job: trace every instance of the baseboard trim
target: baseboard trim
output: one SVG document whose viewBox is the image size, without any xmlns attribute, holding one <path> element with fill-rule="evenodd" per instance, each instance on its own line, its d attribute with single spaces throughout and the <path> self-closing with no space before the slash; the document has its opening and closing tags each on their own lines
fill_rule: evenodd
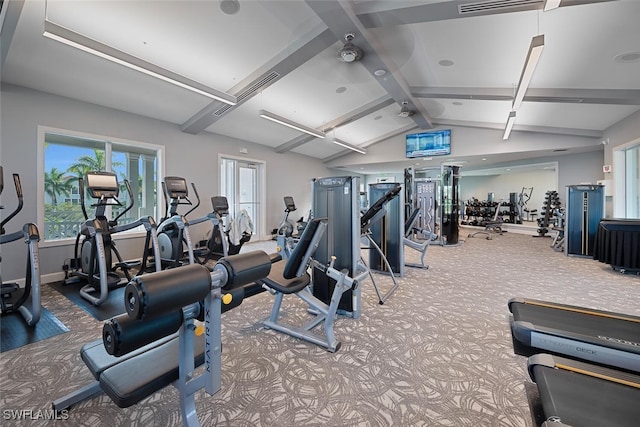
<svg viewBox="0 0 640 427">
<path fill-rule="evenodd" d="M 42 285 L 61 281 L 65 279 L 65 275 L 64 272 L 58 272 L 42 275 L 41 274 L 40 280 L 40 284 Z M 20 279 L 9 280 L 8 282 L 12 283 L 16 283 L 22 288 L 24 288 L 26 279 L 24 278 L 18 278 Z"/>
</svg>

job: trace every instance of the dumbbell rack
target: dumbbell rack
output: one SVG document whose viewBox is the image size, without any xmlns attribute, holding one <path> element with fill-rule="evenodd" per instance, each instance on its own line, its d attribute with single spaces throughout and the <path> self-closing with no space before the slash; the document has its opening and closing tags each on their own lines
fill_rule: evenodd
<svg viewBox="0 0 640 427">
<path fill-rule="evenodd" d="M 552 218 L 557 209 L 561 209 L 561 204 L 558 192 L 553 190 L 545 192 L 545 198 L 541 212 L 541 216 L 537 219 L 538 227 L 537 232 L 538 234 L 533 237 L 552 237 L 547 235 L 550 226 L 553 226 Z"/>
</svg>

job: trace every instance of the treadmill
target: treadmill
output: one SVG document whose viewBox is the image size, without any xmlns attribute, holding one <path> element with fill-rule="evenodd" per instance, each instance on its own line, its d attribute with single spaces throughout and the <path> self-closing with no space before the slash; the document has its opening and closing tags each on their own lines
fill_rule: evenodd
<svg viewBox="0 0 640 427">
<path fill-rule="evenodd" d="M 587 361 L 640 374 L 640 317 L 542 301 L 533 299 L 513 298 L 508 303 L 512 316 L 511 327 L 515 354 L 527 356 L 537 353 L 549 353 Z"/>
<path fill-rule="evenodd" d="M 539 414 L 544 421 L 540 427 L 584 426 L 593 427 L 637 427 L 640 422 L 640 376 L 586 363 L 547 354 L 536 354 L 528 359 L 528 368 L 531 379 L 537 384 L 540 400 L 539 402 L 541 409 Z"/>
</svg>

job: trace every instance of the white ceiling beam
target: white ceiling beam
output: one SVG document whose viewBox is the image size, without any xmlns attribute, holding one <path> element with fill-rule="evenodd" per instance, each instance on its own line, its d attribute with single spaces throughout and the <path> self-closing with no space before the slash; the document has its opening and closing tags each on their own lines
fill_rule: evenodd
<svg viewBox="0 0 640 427">
<path fill-rule="evenodd" d="M 487 8 L 473 12 L 462 12 L 459 7 L 479 2 L 475 0 L 453 0 L 414 6 L 402 7 L 403 3 L 399 3 L 399 7 L 382 10 L 370 10 L 376 5 L 365 2 L 358 3 L 355 8 L 358 18 L 366 28 L 385 27 L 400 25 L 421 23 L 463 18 L 474 16 L 490 15 L 535 10 L 543 10 L 544 0 L 518 1 L 511 3 L 507 0 L 500 2 L 501 7 Z M 618 0 L 563 0 L 560 7 L 566 7 L 570 6 L 613 1 Z"/>
<path fill-rule="evenodd" d="M 11 43 L 14 34 L 25 2 L 22 0 L 5 0 L 2 5 L 2 9 L 0 13 L 0 36 L 1 40 L 0 47 L 0 70 L 3 69 L 4 65 Z"/>
<path fill-rule="evenodd" d="M 385 53 L 382 45 L 373 34 L 363 26 L 351 8 L 351 2 L 336 0 L 306 0 L 307 4 L 330 29 L 337 40 L 342 40 L 345 34 L 354 32 L 356 36 L 353 43 L 364 52 L 363 58 L 357 62 L 363 65 L 372 76 L 399 105 L 407 101 L 407 107 L 415 112 L 411 118 L 417 126 L 423 129 L 433 128 L 430 117 L 423 105 L 412 97 L 410 89 L 403 76 L 397 71 L 398 67 L 390 60 L 390 56 Z M 375 73 L 381 69 L 386 73 L 382 76 Z"/>
<path fill-rule="evenodd" d="M 525 125 L 514 125 L 512 131 L 517 131 L 541 133 L 576 136 L 595 138 L 601 138 L 603 135 L 603 131 L 597 130 L 556 127 Z M 504 131 L 505 125 L 503 123 L 480 122 L 459 120 L 441 119 L 434 119 L 434 124 L 444 126 L 454 126 L 478 128 L 493 129 Z"/>
<path fill-rule="evenodd" d="M 630 105 L 640 105 L 640 90 L 604 89 L 579 89 L 557 88 L 529 88 L 524 99 L 525 102 L 577 103 L 584 104 Z M 490 100 L 513 101 L 513 88 L 453 87 L 411 87 L 412 95 L 417 98 L 436 98 L 470 100 Z"/>
</svg>

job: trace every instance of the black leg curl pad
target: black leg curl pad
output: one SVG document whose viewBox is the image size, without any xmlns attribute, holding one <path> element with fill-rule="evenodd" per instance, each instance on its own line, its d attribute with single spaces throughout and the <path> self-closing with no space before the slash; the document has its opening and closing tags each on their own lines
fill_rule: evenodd
<svg viewBox="0 0 640 427">
<path fill-rule="evenodd" d="M 271 268 L 271 258 L 264 251 L 253 251 L 248 253 L 221 258 L 215 266 L 215 270 L 222 268 L 226 269 L 227 279 L 224 289 L 229 290 L 251 283 L 268 276 Z"/>
<path fill-rule="evenodd" d="M 181 326 L 183 319 L 183 313 L 181 309 L 143 322 L 129 317 L 126 313 L 113 318 L 106 322 L 103 327 L 103 342 L 108 354 L 118 357 L 128 353 L 177 331 Z"/>
<path fill-rule="evenodd" d="M 211 290 L 211 278 L 209 270 L 204 266 L 197 264 L 182 267 L 135 277 L 125 288 L 125 307 L 128 314 L 131 318 L 141 320 L 151 318 L 168 312 L 175 311 L 176 307 L 183 307 L 203 299 Z"/>
</svg>

